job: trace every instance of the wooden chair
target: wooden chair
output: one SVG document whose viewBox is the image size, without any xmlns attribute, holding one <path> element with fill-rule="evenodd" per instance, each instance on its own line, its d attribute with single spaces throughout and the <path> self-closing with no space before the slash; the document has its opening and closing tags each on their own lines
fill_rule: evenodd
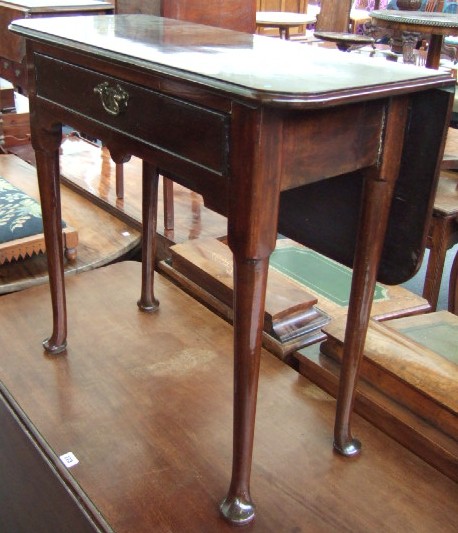
<svg viewBox="0 0 458 533">
<path fill-rule="evenodd" d="M 438 7 L 438 0 L 428 0 L 425 5 L 424 11 L 427 12 L 435 12 L 437 7 Z"/>
<path fill-rule="evenodd" d="M 352 2 L 352 0 L 340 0 L 338 3 L 333 0 L 321 0 L 321 10 L 317 17 L 316 30 L 320 31 L 335 32 L 348 32 L 349 26 L 349 19 Z"/>
</svg>

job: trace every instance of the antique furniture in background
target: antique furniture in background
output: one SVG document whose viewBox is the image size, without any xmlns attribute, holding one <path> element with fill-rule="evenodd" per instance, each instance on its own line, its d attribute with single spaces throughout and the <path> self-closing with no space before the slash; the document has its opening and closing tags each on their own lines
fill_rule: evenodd
<svg viewBox="0 0 458 533">
<path fill-rule="evenodd" d="M 143 249 L 141 298 L 138 303 L 141 310 L 153 311 L 158 308 L 153 282 L 158 172 L 164 170 L 179 183 L 201 194 L 209 207 L 228 216 L 228 241 L 234 260 L 234 437 L 232 481 L 220 512 L 231 523 L 244 524 L 253 520 L 256 509 L 249 493 L 261 338 L 269 257 L 276 243 L 280 193 L 341 178 L 340 193 L 364 181 L 362 196 L 351 195 L 350 212 L 356 212 L 361 197 L 362 213 L 355 238 L 353 277 L 336 418 L 334 448 L 343 455 L 356 455 L 361 447 L 351 432 L 351 415 L 357 377 L 386 228 L 395 216 L 389 210 L 398 175 L 401 187 L 413 166 L 416 182 L 416 210 L 412 213 L 401 212 L 404 226 L 414 225 L 413 245 L 423 249 L 444 140 L 445 127 L 451 108 L 454 80 L 441 72 L 388 63 L 384 66 L 349 55 L 192 23 L 139 15 L 78 18 L 15 21 L 10 28 L 28 40 L 28 67 L 35 74 L 29 79 L 33 145 L 35 149 L 48 257 L 54 329 L 43 345 L 48 353 L 57 354 L 66 349 L 67 321 L 59 228 L 59 151 L 62 124 L 69 124 L 104 141 L 110 150 L 120 155 L 135 155 L 143 159 Z M 395 264 L 395 274 L 409 277 L 416 266 L 410 246 L 402 246 L 408 257 L 388 254 Z M 389 230 L 385 247 L 402 236 L 397 227 L 395 233 Z M 328 198 L 322 196 L 315 209 L 323 208 Z M 342 253 L 348 253 L 345 240 L 332 242 L 345 248 Z M 314 236 L 321 245 L 330 244 L 318 234 Z M 343 218 L 338 218 L 340 228 L 345 226 Z"/>
<path fill-rule="evenodd" d="M 427 12 L 418 12 L 386 10 L 371 12 L 374 24 L 380 26 L 401 31 L 414 32 L 420 34 L 431 34 L 431 39 L 428 48 L 426 63 L 426 68 L 437 69 L 439 65 L 440 57 L 444 36 L 449 35 L 458 35 L 458 20 L 456 16 L 445 13 Z"/>
<path fill-rule="evenodd" d="M 23 259 L 32 255 L 45 252 L 45 246 L 40 206 L 38 202 L 0 176 L 0 265 L 8 261 Z M 64 253 L 68 260 L 75 261 L 77 253 L 78 232 L 62 221 L 62 233 Z"/>
<path fill-rule="evenodd" d="M 458 179 L 454 173 L 444 173 L 439 177 L 438 187 L 434 202 L 434 208 L 428 238 L 427 245 L 430 250 L 427 267 L 423 292 L 423 297 L 427 299 L 434 311 L 437 307 L 446 255 L 449 249 L 458 243 Z M 454 283 L 450 278 L 450 291 Z"/>
<path fill-rule="evenodd" d="M 316 23 L 316 13 L 312 11 L 308 14 L 308 0 L 257 0 L 256 5 L 256 28 L 258 33 L 264 33 L 264 29 L 273 28 L 278 30 L 281 38 L 290 39 L 290 29 L 296 28 L 298 34 L 305 36 L 306 25 Z"/>
<path fill-rule="evenodd" d="M 320 5 L 321 6 L 319 14 L 317 16 L 316 30 L 321 31 L 348 32 L 349 28 L 349 16 L 352 4 L 352 0 L 339 0 L 339 2 L 335 2 L 334 0 L 321 0 Z"/>
<path fill-rule="evenodd" d="M 8 25 L 12 20 L 24 18 L 36 18 L 63 15 L 106 14 L 113 13 L 114 9 L 111 2 L 100 0 L 88 0 L 64 1 L 60 3 L 55 1 L 39 0 L 0 0 L 0 77 L 8 80 L 21 91 L 25 91 L 27 87 L 27 75 L 24 63 L 25 57 L 25 43 L 22 38 L 8 31 Z"/>
<path fill-rule="evenodd" d="M 299 13 L 283 12 L 257 12 L 256 17 L 256 24 L 258 32 L 264 28 L 277 28 L 282 39 L 290 39 L 290 28 L 298 28 L 298 33 L 302 33 L 305 37 L 305 26 L 316 23 L 316 19 L 315 15 L 311 15 Z"/>
</svg>

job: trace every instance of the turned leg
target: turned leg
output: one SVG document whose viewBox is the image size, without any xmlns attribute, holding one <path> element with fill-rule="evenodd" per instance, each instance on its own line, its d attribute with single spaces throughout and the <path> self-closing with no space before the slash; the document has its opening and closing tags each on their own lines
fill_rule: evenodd
<svg viewBox="0 0 458 533">
<path fill-rule="evenodd" d="M 143 187 L 142 200 L 142 281 L 141 296 L 137 303 L 138 307 L 143 311 L 151 312 L 156 310 L 159 306 L 159 302 L 154 295 L 154 274 L 155 260 L 156 234 L 158 191 L 158 171 L 155 166 L 147 162 L 143 161 L 142 172 Z"/>
<path fill-rule="evenodd" d="M 358 236 L 353 269 L 353 275 L 344 343 L 334 431 L 334 449 L 343 455 L 350 456 L 359 454 L 361 443 L 351 435 L 351 418 L 355 394 L 355 389 L 362 357 L 375 287 L 377 273 L 382 251 L 394 187 L 399 171 L 407 113 L 408 98 L 401 97 L 392 100 L 388 109 L 384 135 L 385 139 L 380 164 L 376 167 L 368 169 L 364 186 Z"/>
<path fill-rule="evenodd" d="M 63 259 L 63 251 L 61 215 L 59 160 L 58 148 L 60 144 L 61 134 L 60 126 L 51 132 L 41 131 L 40 146 L 35 146 L 38 181 L 41 201 L 43 225 L 47 257 L 49 278 L 53 315 L 53 330 L 51 336 L 43 342 L 44 349 L 51 354 L 58 354 L 66 349 L 67 341 L 67 319 Z"/>
</svg>

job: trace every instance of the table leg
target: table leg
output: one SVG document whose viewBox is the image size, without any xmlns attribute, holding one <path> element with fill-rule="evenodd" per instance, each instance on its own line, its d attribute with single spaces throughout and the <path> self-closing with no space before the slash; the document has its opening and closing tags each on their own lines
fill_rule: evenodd
<svg viewBox="0 0 458 533">
<path fill-rule="evenodd" d="M 159 302 L 154 295 L 154 275 L 156 243 L 157 210 L 158 200 L 158 180 L 159 176 L 157 167 L 143 160 L 142 167 L 142 178 L 143 186 L 142 199 L 142 281 L 141 296 L 137 303 L 138 307 L 143 311 L 152 312 L 159 308 Z"/>
<path fill-rule="evenodd" d="M 64 277 L 63 258 L 62 225 L 60 191 L 59 151 L 62 136 L 61 125 L 56 125 L 48 129 L 44 128 L 39 130 L 39 134 L 35 133 L 32 127 L 32 142 L 35 150 L 38 180 L 42 211 L 43 226 L 47 256 L 49 280 L 53 314 L 53 331 L 50 337 L 43 342 L 44 349 L 51 354 L 57 354 L 65 350 L 67 345 L 67 316 Z"/>
<path fill-rule="evenodd" d="M 432 311 L 436 311 L 440 290 L 444 267 L 447 251 L 453 241 L 450 237 L 453 235 L 453 230 L 456 223 L 452 217 L 439 216 L 435 217 L 430 225 L 430 248 L 425 277 L 425 281 L 422 295 L 429 303 Z"/>
<path fill-rule="evenodd" d="M 443 41 L 443 35 L 437 35 L 433 34 L 431 37 L 428 49 L 427 57 L 426 62 L 426 68 L 435 69 L 439 69 L 440 57 Z"/>
<path fill-rule="evenodd" d="M 250 495 L 250 483 L 259 368 L 269 256 L 275 247 L 278 215 L 280 171 L 281 159 L 279 152 L 282 144 L 282 127 L 274 111 L 266 112 L 234 104 L 232 119 L 231 139 L 232 143 L 231 162 L 230 200 L 228 219 L 228 243 L 234 258 L 234 401 L 232 477 L 228 493 L 220 507 L 223 517 L 233 524 L 242 525 L 249 523 L 255 517 L 255 506 Z"/>
<path fill-rule="evenodd" d="M 361 447 L 360 442 L 352 437 L 351 420 L 355 394 L 355 389 L 362 357 L 375 287 L 377 272 L 381 256 L 394 187 L 399 171 L 403 147 L 403 142 L 408 109 L 408 97 L 393 98 L 388 108 L 385 125 L 383 150 L 379 164 L 368 169 L 364 186 L 358 236 L 353 269 L 352 284 L 343 350 L 343 355 L 337 401 L 334 435 L 334 449 L 343 455 L 350 456 L 358 454 Z"/>
<path fill-rule="evenodd" d="M 265 296 L 269 258 L 251 262 L 234 256 L 234 279 L 235 283 L 234 306 L 234 426 L 232 478 L 228 494 L 221 506 L 222 515 L 232 523 L 243 524 L 250 522 L 255 516 L 255 507 L 250 495 L 250 480 L 254 434 L 261 342 L 261 335 L 263 324 Z"/>
</svg>

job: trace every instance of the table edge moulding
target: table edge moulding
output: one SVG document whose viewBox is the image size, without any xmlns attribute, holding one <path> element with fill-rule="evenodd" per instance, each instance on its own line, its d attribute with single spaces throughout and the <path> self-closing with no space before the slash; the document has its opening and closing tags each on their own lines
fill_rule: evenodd
<svg viewBox="0 0 458 533">
<path fill-rule="evenodd" d="M 395 65 L 265 37 L 145 15 L 108 15 L 104 17 L 81 17 L 68 22 L 64 18 L 14 21 L 9 28 L 27 39 L 32 141 L 35 150 L 45 231 L 53 314 L 53 334 L 43 343 L 47 353 L 58 354 L 66 349 L 67 323 L 61 244 L 57 231 L 60 220 L 59 177 L 59 151 L 62 124 L 69 124 L 104 141 L 116 163 L 126 161 L 131 154 L 143 159 L 143 246 L 141 295 L 137 305 L 144 311 L 155 311 L 159 304 L 154 295 L 155 234 L 158 173 L 163 169 L 177 182 L 203 195 L 206 205 L 228 216 L 228 242 L 234 261 L 234 425 L 232 481 L 220 509 L 224 519 L 239 526 L 253 520 L 256 508 L 249 492 L 262 329 L 269 257 L 276 244 L 280 192 L 354 171 L 363 171 L 365 181 L 349 311 L 335 426 L 334 448 L 347 457 L 359 453 L 360 443 L 351 433 L 351 415 L 358 372 L 393 191 L 405 150 L 404 135 L 410 132 L 410 114 L 435 97 L 434 138 L 425 138 L 433 159 L 427 176 L 430 189 L 434 189 L 455 82 L 447 74 L 403 65 Z M 429 213 L 432 208 L 429 191 L 424 209 Z"/>
</svg>

